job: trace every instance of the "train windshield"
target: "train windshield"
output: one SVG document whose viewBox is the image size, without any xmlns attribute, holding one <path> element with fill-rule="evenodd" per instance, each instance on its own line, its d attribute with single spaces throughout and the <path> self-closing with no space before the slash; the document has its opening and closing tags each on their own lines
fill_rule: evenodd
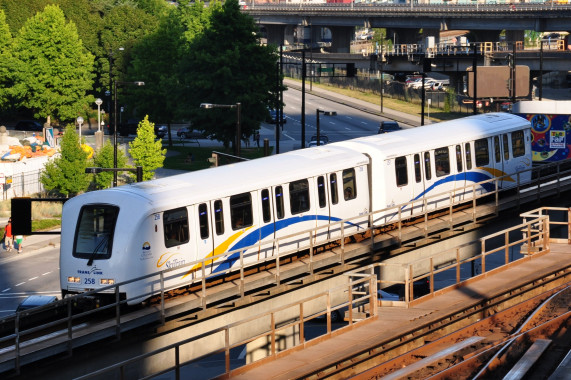
<svg viewBox="0 0 571 380">
<path fill-rule="evenodd" d="M 87 205 L 82 208 L 79 218 L 75 239 L 73 256 L 79 258 L 85 258 L 89 260 L 88 265 L 91 265 L 93 260 L 108 259 L 111 255 L 114 232 L 119 208 L 115 206 L 107 205 Z"/>
</svg>

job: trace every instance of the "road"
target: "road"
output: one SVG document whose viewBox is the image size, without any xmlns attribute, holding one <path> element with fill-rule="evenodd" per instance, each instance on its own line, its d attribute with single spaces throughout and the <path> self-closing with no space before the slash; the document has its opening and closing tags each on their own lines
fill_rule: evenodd
<svg viewBox="0 0 571 380">
<path fill-rule="evenodd" d="M 2 251 L 0 254 L 0 318 L 8 315 L 14 313 L 18 305 L 23 299 L 32 294 L 54 295 L 61 299 L 61 293 L 59 283 L 59 248 L 48 247 L 35 251 L 29 252 L 25 252 L 19 255 Z"/>
<path fill-rule="evenodd" d="M 311 137 L 316 134 L 316 110 L 319 109 L 336 115 L 320 114 L 320 134 L 328 136 L 330 142 L 335 142 L 372 135 L 377 133 L 380 121 L 387 119 L 322 97 L 306 93 L 305 100 L 305 141 L 307 146 Z M 301 91 L 290 87 L 284 94 L 284 116 L 287 121 L 284 125 L 280 139 L 280 152 L 301 148 L 301 110 L 302 106 L 301 97 Z M 262 128 L 272 129 L 276 127 L 265 123 Z M 400 123 L 401 127 L 408 128 L 412 127 L 411 125 Z"/>
</svg>

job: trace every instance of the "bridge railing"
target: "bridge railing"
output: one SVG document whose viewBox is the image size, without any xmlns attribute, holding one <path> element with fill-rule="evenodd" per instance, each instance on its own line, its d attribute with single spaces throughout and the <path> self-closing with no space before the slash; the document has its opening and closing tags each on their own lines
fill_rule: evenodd
<svg viewBox="0 0 571 380">
<path fill-rule="evenodd" d="M 506 229 L 434 254 L 427 254 L 422 258 L 406 264 L 388 263 L 375 263 L 364 269 L 369 273 L 372 269 L 377 274 L 378 288 L 402 287 L 404 303 L 388 303 L 393 306 L 403 306 L 408 307 L 417 303 L 419 298 L 426 296 L 433 296 L 466 283 L 480 276 L 505 269 L 521 260 L 530 260 L 532 257 L 550 252 L 550 243 L 558 243 L 571 244 L 571 208 L 551 207 L 542 207 L 520 215 L 523 219 L 522 223 Z M 435 280 L 438 275 L 454 270 L 454 275 L 447 275 L 448 285 L 435 289 Z M 420 296 L 415 296 L 416 284 L 429 284 L 429 289 L 424 289 Z M 552 237 L 555 232 L 559 237 Z"/>
<path fill-rule="evenodd" d="M 247 262 L 243 254 L 249 249 L 259 247 L 256 245 L 198 260 L 186 265 L 151 274 L 72 297 L 68 297 L 53 304 L 23 312 L 19 312 L 3 318 L 0 325 L 6 335 L 0 337 L 0 345 L 8 345 L 13 341 L 13 347 L 0 353 L 0 357 L 8 357 L 14 360 L 15 368 L 19 369 L 21 353 L 26 349 L 28 339 L 42 331 L 64 326 L 57 338 L 66 344 L 70 353 L 73 348 L 72 340 L 82 335 L 85 319 L 94 317 L 95 313 L 105 313 L 109 316 L 114 316 L 114 327 L 117 338 L 121 335 L 121 327 L 124 317 L 121 312 L 122 306 L 131 301 L 141 301 L 153 296 L 158 300 L 156 308 L 164 324 L 166 292 L 184 286 L 190 287 L 198 284 L 201 290 L 194 293 L 199 299 L 204 310 L 212 302 L 218 303 L 222 301 L 211 296 L 217 292 L 207 287 L 207 281 L 231 270 L 212 275 L 208 271 L 215 259 L 224 260 L 230 258 L 239 265 L 231 269 L 238 274 L 233 294 L 229 295 L 233 301 L 237 297 L 242 298 L 246 295 L 247 285 L 244 275 L 250 267 L 263 265 L 273 268 L 274 287 L 289 277 L 281 268 L 281 261 L 301 249 L 306 249 L 309 259 L 298 262 L 305 265 L 305 272 L 314 274 L 316 248 L 313 244 L 314 237 L 326 234 L 327 230 L 336 231 L 337 235 L 320 242 L 320 245 L 337 242 L 338 248 L 333 251 L 338 263 L 344 265 L 347 259 L 346 239 L 350 237 L 346 232 L 346 225 L 355 224 L 361 226 L 357 232 L 368 240 L 372 250 L 380 238 L 376 236 L 381 226 L 387 223 L 393 224 L 395 229 L 391 233 L 402 245 L 404 222 L 414 217 L 423 219 L 421 239 L 455 229 L 454 208 L 461 204 L 472 204 L 470 220 L 462 220 L 460 224 L 481 222 L 481 216 L 476 213 L 476 204 L 484 198 L 492 201 L 494 213 L 498 212 L 499 194 L 502 190 L 499 182 L 510 176 L 504 176 L 457 188 L 453 191 L 435 194 L 425 198 L 393 206 L 268 241 L 262 244 L 276 247 L 278 255 Z M 516 197 L 518 202 L 521 195 L 536 194 L 537 200 L 541 200 L 541 194 L 545 185 L 555 186 L 559 192 L 562 179 L 570 177 L 571 173 L 566 162 L 558 162 L 510 175 L 515 181 Z M 101 291 L 114 296 L 115 302 L 97 309 L 79 312 L 73 307 L 87 297 L 95 297 Z M 121 299 L 120 288 L 138 282 L 153 284 L 148 291 L 128 299 Z M 22 321 L 40 313 L 43 317 L 46 311 L 60 311 L 56 319 L 40 326 L 23 326 Z M 436 207 L 445 203 L 448 207 L 439 210 L 440 218 L 448 221 L 448 227 L 431 230 L 428 223 L 430 215 Z M 178 278 L 193 268 L 196 275 L 190 277 L 188 281 L 167 287 L 165 283 L 171 278 Z M 524 191 L 520 190 L 524 173 L 533 171 L 537 181 Z M 409 285 L 423 278 L 411 277 L 417 271 L 411 270 L 407 276 Z M 483 191 L 484 186 L 490 191 Z"/>
<path fill-rule="evenodd" d="M 356 274 L 348 277 L 347 285 L 339 286 L 288 304 L 243 319 L 152 351 L 77 378 L 77 380 L 126 373 L 130 367 L 145 368 L 141 361 L 161 355 L 161 363 L 170 362 L 174 365 L 166 365 L 160 370 L 142 375 L 152 377 L 174 372 L 175 378 L 180 378 L 180 368 L 218 354 L 224 354 L 224 372 L 215 375 L 219 376 L 240 373 L 244 368 L 233 369 L 230 362 L 231 350 L 250 350 L 249 355 L 255 357 L 256 364 L 276 358 L 280 353 L 307 344 L 306 333 L 307 324 L 321 318 L 326 317 L 326 332 L 313 340 L 318 341 L 332 335 L 331 312 L 346 308 L 349 315 L 349 325 L 337 329 L 335 333 L 339 333 L 363 318 L 353 321 L 353 313 L 360 308 L 367 312 L 360 313 L 369 317 L 376 313 L 376 282 L 373 274 Z M 345 301 L 334 306 L 331 302 L 335 294 L 343 294 Z"/>
</svg>

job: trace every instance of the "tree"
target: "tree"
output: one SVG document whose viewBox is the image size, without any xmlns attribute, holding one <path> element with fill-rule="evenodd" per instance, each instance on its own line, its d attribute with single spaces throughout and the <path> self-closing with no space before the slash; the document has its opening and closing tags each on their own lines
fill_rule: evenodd
<svg viewBox="0 0 571 380">
<path fill-rule="evenodd" d="M 93 161 L 95 167 L 106 168 L 114 168 L 114 146 L 108 141 L 106 141 L 103 147 L 96 153 Z M 113 172 L 102 172 L 96 174 L 94 182 L 97 189 L 103 189 L 111 186 L 114 177 Z M 122 149 L 117 149 L 117 167 L 126 169 L 128 161 L 127 157 Z"/>
<path fill-rule="evenodd" d="M 162 149 L 162 139 L 155 141 L 154 124 L 148 121 L 148 114 L 139 124 L 137 130 L 137 136 L 133 141 L 129 143 L 129 152 L 133 159 L 135 166 L 142 166 L 143 170 L 143 181 L 153 179 L 155 170 L 163 166 L 163 162 L 166 154 L 166 149 Z"/>
<path fill-rule="evenodd" d="M 88 166 L 88 153 L 81 148 L 79 141 L 79 137 L 75 130 L 75 125 L 68 125 L 65 129 L 61 144 L 61 154 L 57 157 L 45 165 L 45 169 L 41 177 L 41 181 L 47 191 L 51 191 L 68 196 L 73 196 L 85 191 L 89 185 L 90 179 L 85 170 Z"/>
<path fill-rule="evenodd" d="M 235 136 L 235 112 L 223 108 L 203 110 L 199 108 L 201 102 L 231 105 L 241 102 L 241 123 L 242 137 L 249 138 L 268 114 L 267 107 L 274 108 L 277 91 L 277 54 L 274 46 L 264 46 L 259 43 L 260 38 L 259 29 L 252 17 L 240 11 L 237 0 L 228 0 L 219 8 L 213 9 L 210 24 L 203 32 L 192 40 L 182 60 L 181 69 L 181 77 L 186 90 L 181 96 L 181 101 L 188 109 L 187 114 L 197 128 L 202 128 L 211 138 L 223 141 L 227 147 Z"/>
<path fill-rule="evenodd" d="M 62 121 L 72 121 L 84 107 L 93 102 L 93 96 L 86 96 L 86 92 L 92 88 L 93 80 L 93 56 L 87 52 L 78 36 L 75 24 L 65 22 L 64 14 L 58 6 L 48 5 L 43 11 L 28 19 L 15 39 L 13 51 L 15 63 L 12 75 L 13 86 L 10 90 L 16 101 L 16 105 L 30 109 L 34 112 L 34 117 L 45 118 L 52 116 Z"/>
<path fill-rule="evenodd" d="M 12 37 L 9 27 L 6 21 L 5 13 L 0 8 L 0 109 L 5 107 L 8 103 L 9 97 L 9 93 L 7 89 L 12 85 L 9 79 L 11 68 L 10 64 L 12 61 L 11 51 Z"/>
</svg>

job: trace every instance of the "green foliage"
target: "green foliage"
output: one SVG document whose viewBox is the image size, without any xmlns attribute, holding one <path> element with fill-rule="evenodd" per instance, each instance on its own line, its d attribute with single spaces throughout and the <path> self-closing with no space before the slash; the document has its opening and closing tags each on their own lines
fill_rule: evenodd
<svg viewBox="0 0 571 380">
<path fill-rule="evenodd" d="M 11 52 L 12 36 L 10 32 L 10 29 L 6 21 L 5 13 L 0 9 L 0 108 L 4 107 L 8 103 L 9 97 L 9 93 L 8 89 L 11 85 L 9 79 L 11 68 L 10 64 L 12 61 Z"/>
<path fill-rule="evenodd" d="M 85 172 L 86 167 L 88 167 L 88 154 L 80 147 L 78 134 L 75 131 L 75 126 L 69 124 L 65 130 L 61 143 L 61 155 L 50 161 L 45 165 L 45 169 L 41 177 L 41 181 L 46 190 L 68 196 L 73 196 L 86 190 L 90 181 L 90 177 Z"/>
<path fill-rule="evenodd" d="M 93 65 L 93 56 L 85 50 L 78 36 L 76 26 L 72 22 L 66 23 L 63 13 L 59 7 L 52 5 L 47 5 L 44 11 L 27 20 L 14 42 L 13 53 L 15 60 L 12 75 L 13 86 L 10 91 L 16 100 L 16 105 L 30 109 L 34 112 L 34 118 L 45 118 L 52 116 L 62 121 L 72 121 L 84 107 L 93 101 L 93 96 L 86 96 L 86 92 L 91 89 L 93 81 L 92 69 Z"/>
<path fill-rule="evenodd" d="M 93 162 L 95 167 L 108 168 L 114 168 L 114 146 L 108 141 L 106 141 L 102 148 L 95 154 Z M 103 172 L 95 174 L 94 180 L 96 189 L 102 189 L 110 187 L 112 184 L 114 175 L 113 172 Z M 117 168 L 127 168 L 128 159 L 122 149 L 117 149 Z"/>
<path fill-rule="evenodd" d="M 137 131 L 137 136 L 133 141 L 129 143 L 129 152 L 134 162 L 134 166 L 142 166 L 143 170 L 143 179 L 144 181 L 152 179 L 154 176 L 154 171 L 158 168 L 162 167 L 166 153 L 166 149 L 162 149 L 162 140 L 159 139 L 155 142 L 154 123 L 149 122 L 148 115 L 139 124 Z"/>
<path fill-rule="evenodd" d="M 208 109 L 199 109 L 201 103 L 208 103 L 232 105 L 240 102 L 242 106 L 241 115 L 241 123 L 242 137 L 249 138 L 268 114 L 266 107 L 274 105 L 277 91 L 277 72 L 276 68 L 277 54 L 274 46 L 262 46 L 259 42 L 259 29 L 252 17 L 240 11 L 237 0 L 228 0 L 219 8 L 213 8 L 208 27 L 191 40 L 181 60 L 181 84 L 185 91 L 180 96 L 181 103 L 187 108 L 184 115 L 191 119 L 196 128 L 200 128 L 212 138 L 222 141 L 227 147 L 235 138 L 236 113 L 232 110 L 222 108 Z"/>
</svg>

